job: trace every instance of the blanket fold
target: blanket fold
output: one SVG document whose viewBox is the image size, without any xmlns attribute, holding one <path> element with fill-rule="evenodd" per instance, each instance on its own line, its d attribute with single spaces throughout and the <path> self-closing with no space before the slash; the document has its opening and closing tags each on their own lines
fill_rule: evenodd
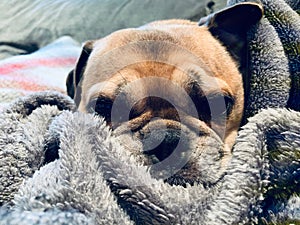
<svg viewBox="0 0 300 225">
<path fill-rule="evenodd" d="M 245 80 L 250 89 L 247 93 L 245 115 L 246 118 L 250 117 L 257 113 L 259 109 L 271 107 L 287 107 L 299 111 L 300 109 L 300 47 L 300 21 L 299 14 L 300 4 L 298 0 L 294 1 L 282 0 L 261 0 L 253 2 L 261 2 L 264 8 L 264 16 L 261 21 L 248 32 L 248 65 L 247 74 L 243 74 Z M 228 0 L 227 5 L 230 6 L 242 2 L 247 2 L 247 0 Z"/>
</svg>

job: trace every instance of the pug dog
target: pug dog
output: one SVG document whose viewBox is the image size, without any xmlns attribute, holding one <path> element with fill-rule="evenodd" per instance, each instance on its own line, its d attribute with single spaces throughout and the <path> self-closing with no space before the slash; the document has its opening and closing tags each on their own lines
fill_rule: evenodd
<svg viewBox="0 0 300 225">
<path fill-rule="evenodd" d="M 244 101 L 244 89 L 242 73 L 246 66 L 245 60 L 246 54 L 246 35 L 248 30 L 261 19 L 263 12 L 262 5 L 250 2 L 237 4 L 202 19 L 198 23 L 185 20 L 170 20 L 153 22 L 135 29 L 126 29 L 117 31 L 103 38 L 85 43 L 75 69 L 71 71 L 67 79 L 67 91 L 76 103 L 79 112 L 93 113 L 103 117 L 120 141 L 135 158 L 137 163 L 148 166 L 153 177 L 161 179 L 173 185 L 182 185 L 198 183 L 208 186 L 216 184 L 224 175 L 243 115 Z"/>
</svg>

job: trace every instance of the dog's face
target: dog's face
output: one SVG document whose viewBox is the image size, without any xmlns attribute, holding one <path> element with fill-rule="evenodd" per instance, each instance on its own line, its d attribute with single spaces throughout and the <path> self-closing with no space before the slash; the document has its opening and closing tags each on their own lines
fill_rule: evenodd
<svg viewBox="0 0 300 225">
<path fill-rule="evenodd" d="M 259 20 L 262 12 L 260 6 L 253 4 L 241 4 L 218 13 L 206 21 L 207 26 L 199 26 L 195 23 L 182 20 L 172 20 L 155 22 L 136 29 L 128 29 L 119 31 L 99 40 L 87 42 L 84 47 L 75 69 L 70 74 L 67 81 L 68 93 L 75 99 L 79 111 L 89 113 L 96 113 L 104 118 L 131 153 L 136 157 L 138 162 L 147 165 L 153 165 L 153 174 L 164 179 L 173 184 L 200 182 L 208 184 L 214 183 L 220 178 L 222 169 L 226 164 L 236 137 L 242 119 L 244 102 L 243 82 L 238 66 L 242 62 L 241 57 L 244 36 L 248 27 Z M 217 167 L 209 163 L 205 166 L 207 160 L 217 162 Z M 248 22 L 237 21 L 236 14 Z"/>
</svg>

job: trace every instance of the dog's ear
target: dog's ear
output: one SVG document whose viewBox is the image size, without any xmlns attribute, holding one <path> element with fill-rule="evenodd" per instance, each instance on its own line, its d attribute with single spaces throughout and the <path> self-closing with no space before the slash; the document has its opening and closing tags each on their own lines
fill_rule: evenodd
<svg viewBox="0 0 300 225">
<path fill-rule="evenodd" d="M 247 32 L 251 26 L 257 23 L 262 18 L 263 14 L 263 10 L 262 5 L 252 2 L 245 2 L 243 3 L 239 3 L 232 6 L 224 9 L 206 17 L 201 19 L 199 22 L 199 25 L 206 25 L 211 33 L 215 37 L 224 44 L 227 49 L 231 54 L 240 64 L 243 59 L 242 58 L 246 53 L 246 38 Z"/>
<path fill-rule="evenodd" d="M 66 82 L 67 89 L 67 93 L 70 97 L 74 99 L 75 103 L 78 105 L 81 99 L 81 82 L 83 78 L 83 74 L 89 57 L 93 49 L 93 41 L 89 41 L 84 44 L 80 55 L 78 59 L 74 70 L 71 71 L 68 76 Z"/>
</svg>

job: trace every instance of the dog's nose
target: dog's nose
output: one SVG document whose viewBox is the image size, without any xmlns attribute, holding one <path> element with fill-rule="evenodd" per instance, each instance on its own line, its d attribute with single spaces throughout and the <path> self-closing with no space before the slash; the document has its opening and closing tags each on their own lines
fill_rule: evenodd
<svg viewBox="0 0 300 225">
<path fill-rule="evenodd" d="M 173 153 L 177 146 L 179 142 L 181 133 L 179 129 L 169 128 L 165 128 L 167 129 L 155 129 L 153 130 L 147 135 L 145 137 L 142 141 L 143 142 L 144 154 L 148 155 L 154 161 L 162 161 L 168 157 Z"/>
</svg>

